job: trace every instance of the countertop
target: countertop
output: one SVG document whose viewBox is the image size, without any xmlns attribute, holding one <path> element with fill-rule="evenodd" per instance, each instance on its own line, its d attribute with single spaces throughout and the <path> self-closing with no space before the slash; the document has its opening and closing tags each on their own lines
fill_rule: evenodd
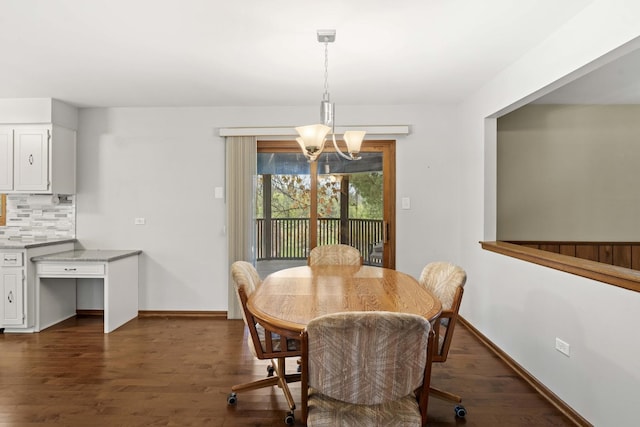
<svg viewBox="0 0 640 427">
<path fill-rule="evenodd" d="M 128 257 L 138 255 L 143 252 L 140 250 L 72 250 L 46 255 L 37 256 L 30 259 L 35 262 L 43 261 L 50 262 L 109 262 Z"/>
<path fill-rule="evenodd" d="M 4 238 L 0 238 L 0 250 L 7 249 L 27 249 L 39 247 L 44 246 L 60 244 L 65 243 L 75 243 L 77 239 L 73 238 L 49 239 L 20 239 Z"/>
</svg>

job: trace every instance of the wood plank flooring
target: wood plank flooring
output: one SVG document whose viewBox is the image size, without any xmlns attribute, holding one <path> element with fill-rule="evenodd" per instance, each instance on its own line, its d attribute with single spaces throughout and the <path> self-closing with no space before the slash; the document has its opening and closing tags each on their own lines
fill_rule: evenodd
<svg viewBox="0 0 640 427">
<path fill-rule="evenodd" d="M 142 318 L 133 320 L 111 334 L 102 334 L 102 319 L 98 317 L 79 317 L 62 323 L 37 334 L 0 334 L 0 426 L 22 427 L 33 426 L 207 426 L 241 427 L 283 426 L 287 405 L 280 389 L 263 389 L 240 394 L 236 406 L 228 406 L 226 398 L 233 384 L 254 380 L 265 376 L 267 363 L 253 358 L 245 343 L 243 321 L 184 318 Z M 475 339 L 464 327 L 456 330 L 448 362 L 434 365 L 433 386 L 462 395 L 468 414 L 465 419 L 454 418 L 453 404 L 432 398 L 429 405 L 429 426 L 570 426 L 570 422 Z M 292 384 L 292 391 L 299 402 L 299 384 Z M 295 371 L 295 363 L 291 363 L 291 372 Z"/>
</svg>

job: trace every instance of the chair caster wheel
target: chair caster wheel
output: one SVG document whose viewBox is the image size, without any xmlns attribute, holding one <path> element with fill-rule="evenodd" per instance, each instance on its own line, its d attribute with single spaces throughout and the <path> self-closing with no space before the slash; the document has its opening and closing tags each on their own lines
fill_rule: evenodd
<svg viewBox="0 0 640 427">
<path fill-rule="evenodd" d="M 454 409 L 456 416 L 460 418 L 464 418 L 466 416 L 467 412 L 464 406 L 460 405 L 456 405 Z"/>
<path fill-rule="evenodd" d="M 284 423 L 290 426 L 294 425 L 295 421 L 295 420 L 293 412 L 290 412 L 285 416 Z"/>
<path fill-rule="evenodd" d="M 235 405 L 237 402 L 237 394 L 234 392 L 233 392 L 228 395 L 227 400 L 228 405 Z"/>
<path fill-rule="evenodd" d="M 267 368 L 267 376 L 270 377 L 274 376 L 275 369 L 272 365 L 268 365 Z"/>
</svg>

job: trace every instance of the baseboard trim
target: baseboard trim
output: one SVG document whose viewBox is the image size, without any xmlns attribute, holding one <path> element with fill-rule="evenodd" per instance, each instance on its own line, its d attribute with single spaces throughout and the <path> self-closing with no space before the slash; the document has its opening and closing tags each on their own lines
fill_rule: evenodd
<svg viewBox="0 0 640 427">
<path fill-rule="evenodd" d="M 89 309 L 91 310 L 83 309 L 77 309 L 76 311 L 76 315 L 79 316 L 88 316 L 103 317 L 104 314 L 104 310 L 100 309 Z"/>
<path fill-rule="evenodd" d="M 142 310 L 138 310 L 138 317 L 178 317 L 218 319 L 227 320 L 227 311 L 174 311 Z"/>
<path fill-rule="evenodd" d="M 138 313 L 138 317 L 142 318 L 157 317 L 178 317 L 218 319 L 227 320 L 227 311 L 171 311 L 149 310 L 140 310 Z M 89 310 L 81 309 L 76 309 L 76 315 L 81 316 L 94 316 L 101 317 L 104 315 L 104 311 L 100 309 L 93 309 Z"/>
<path fill-rule="evenodd" d="M 544 398 L 565 415 L 571 422 L 580 427 L 594 427 L 584 418 L 526 370 L 472 325 L 460 315 L 459 320 L 469 331 L 473 336 L 477 338 L 480 342 L 497 356 L 519 376 L 530 385 Z"/>
</svg>

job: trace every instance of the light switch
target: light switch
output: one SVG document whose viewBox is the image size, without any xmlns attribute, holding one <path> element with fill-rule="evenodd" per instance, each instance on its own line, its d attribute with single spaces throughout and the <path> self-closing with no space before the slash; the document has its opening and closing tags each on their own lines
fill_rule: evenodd
<svg viewBox="0 0 640 427">
<path fill-rule="evenodd" d="M 411 202 L 409 197 L 403 197 L 401 200 L 401 205 L 402 209 L 411 209 Z"/>
<path fill-rule="evenodd" d="M 139 218 L 135 218 L 134 223 L 136 225 L 144 225 L 146 222 L 145 218 L 137 217 Z"/>
<path fill-rule="evenodd" d="M 223 187 L 215 187 L 214 192 L 214 196 L 216 199 L 220 199 L 224 198 L 224 191 Z"/>
</svg>

